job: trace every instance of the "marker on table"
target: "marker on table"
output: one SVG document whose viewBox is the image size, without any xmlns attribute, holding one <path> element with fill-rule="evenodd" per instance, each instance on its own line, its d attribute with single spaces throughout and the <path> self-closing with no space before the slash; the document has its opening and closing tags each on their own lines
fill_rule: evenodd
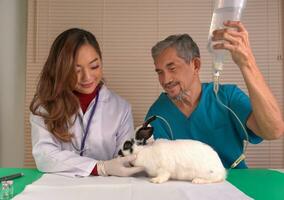
<svg viewBox="0 0 284 200">
<path fill-rule="evenodd" d="M 0 177 L 0 181 L 5 181 L 14 179 L 24 176 L 24 173 L 15 173 L 17 174 L 13 174 L 6 176 Z"/>
</svg>

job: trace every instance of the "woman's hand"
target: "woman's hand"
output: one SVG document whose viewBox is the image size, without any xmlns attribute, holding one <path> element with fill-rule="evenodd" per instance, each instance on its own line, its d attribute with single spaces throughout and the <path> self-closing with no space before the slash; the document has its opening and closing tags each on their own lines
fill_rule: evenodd
<svg viewBox="0 0 284 200">
<path fill-rule="evenodd" d="M 99 161 L 97 164 L 98 170 L 98 174 L 102 176 L 108 176 L 108 175 L 124 177 L 133 175 L 144 170 L 144 168 L 142 167 L 134 167 L 130 164 L 136 159 L 136 155 L 133 154 L 128 156 L 122 157 L 118 157 L 111 160 L 105 161 Z"/>
</svg>

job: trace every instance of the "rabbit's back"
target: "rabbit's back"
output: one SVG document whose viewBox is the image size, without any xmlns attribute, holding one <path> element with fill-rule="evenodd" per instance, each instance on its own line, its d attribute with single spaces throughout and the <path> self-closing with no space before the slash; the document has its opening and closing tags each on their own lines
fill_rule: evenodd
<svg viewBox="0 0 284 200">
<path fill-rule="evenodd" d="M 146 170 L 150 176 L 157 176 L 158 172 L 162 170 L 167 171 L 172 179 L 187 180 L 192 180 L 197 177 L 211 180 L 215 182 L 218 180 L 220 181 L 226 179 L 226 171 L 217 153 L 209 146 L 201 142 L 193 140 L 178 140 L 172 141 L 161 139 L 154 142 L 150 147 L 146 147 L 137 154 L 137 159 L 135 165 L 140 166 L 144 166 Z"/>
</svg>

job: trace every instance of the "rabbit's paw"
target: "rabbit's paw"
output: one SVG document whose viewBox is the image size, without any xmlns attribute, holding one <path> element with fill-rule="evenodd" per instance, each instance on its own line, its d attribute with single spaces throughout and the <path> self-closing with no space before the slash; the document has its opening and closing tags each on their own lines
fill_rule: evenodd
<svg viewBox="0 0 284 200">
<path fill-rule="evenodd" d="M 163 170 L 159 170 L 158 176 L 151 179 L 150 178 L 150 182 L 155 183 L 163 183 L 167 181 L 167 179 L 168 181 L 170 177 L 170 173 L 167 173 L 169 172 Z"/>
<path fill-rule="evenodd" d="M 192 181 L 192 183 L 197 184 L 202 184 L 211 183 L 212 181 L 200 178 L 194 178 Z"/>
<path fill-rule="evenodd" d="M 166 180 L 162 177 L 157 177 L 150 179 L 150 182 L 159 184 L 162 183 L 166 182 L 167 180 L 166 178 Z"/>
</svg>

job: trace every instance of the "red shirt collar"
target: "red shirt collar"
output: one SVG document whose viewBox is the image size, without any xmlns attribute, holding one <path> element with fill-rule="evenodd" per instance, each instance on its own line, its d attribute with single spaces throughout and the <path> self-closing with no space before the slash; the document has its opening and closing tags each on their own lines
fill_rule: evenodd
<svg viewBox="0 0 284 200">
<path fill-rule="evenodd" d="M 80 102 L 81 110 L 82 108 L 83 113 L 85 113 L 88 107 L 92 100 L 96 97 L 98 92 L 100 88 L 100 86 L 98 85 L 93 92 L 89 94 L 85 94 L 75 91 L 73 92 L 78 98 Z"/>
</svg>

